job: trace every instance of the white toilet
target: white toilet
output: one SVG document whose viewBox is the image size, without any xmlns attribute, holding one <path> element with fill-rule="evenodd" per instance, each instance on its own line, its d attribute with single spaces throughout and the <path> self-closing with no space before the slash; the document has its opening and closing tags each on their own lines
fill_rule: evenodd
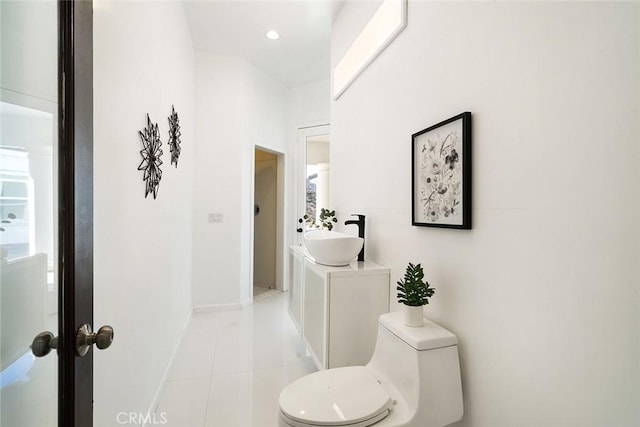
<svg viewBox="0 0 640 427">
<path fill-rule="evenodd" d="M 293 382 L 282 391 L 279 398 L 280 410 L 279 425 L 283 427 L 339 426 L 360 427 L 372 426 L 381 427 L 404 426 L 439 427 L 461 420 L 463 413 L 462 394 L 457 339 L 455 335 L 425 318 L 425 326 L 416 328 L 404 326 L 401 311 L 380 315 L 376 347 L 372 358 L 366 366 L 347 367 L 324 370 L 310 374 Z"/>
</svg>

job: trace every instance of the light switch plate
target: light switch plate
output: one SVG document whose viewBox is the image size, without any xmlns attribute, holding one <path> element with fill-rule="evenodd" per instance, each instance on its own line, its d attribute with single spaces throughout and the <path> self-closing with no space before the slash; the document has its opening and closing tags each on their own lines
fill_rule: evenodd
<svg viewBox="0 0 640 427">
<path fill-rule="evenodd" d="M 223 221 L 223 214 L 221 213 L 209 213 L 208 216 L 208 222 L 211 223 L 222 223 Z"/>
</svg>

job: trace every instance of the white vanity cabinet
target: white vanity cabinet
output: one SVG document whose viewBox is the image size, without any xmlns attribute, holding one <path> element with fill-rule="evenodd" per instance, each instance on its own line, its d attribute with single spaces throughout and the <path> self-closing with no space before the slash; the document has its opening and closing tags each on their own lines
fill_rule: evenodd
<svg viewBox="0 0 640 427">
<path fill-rule="evenodd" d="M 298 250 L 290 250 L 289 255 L 289 312 L 294 324 L 300 333 L 302 333 L 302 286 L 304 263 L 304 254 Z"/>
<path fill-rule="evenodd" d="M 374 351 L 377 335 L 378 317 L 389 311 L 389 291 L 390 269 L 369 261 L 359 262 L 355 261 L 344 267 L 333 267 L 316 264 L 303 247 L 293 245 L 290 249 L 290 290 L 289 313 L 301 334 L 314 361 L 319 369 L 358 365 L 365 365 L 370 359 Z"/>
</svg>

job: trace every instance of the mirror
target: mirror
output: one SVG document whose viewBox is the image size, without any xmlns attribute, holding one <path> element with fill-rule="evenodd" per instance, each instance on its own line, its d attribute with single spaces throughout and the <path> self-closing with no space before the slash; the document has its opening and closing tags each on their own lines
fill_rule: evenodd
<svg viewBox="0 0 640 427">
<path fill-rule="evenodd" d="M 321 208 L 329 208 L 330 166 L 330 125 L 320 125 L 298 129 L 298 142 L 296 192 L 296 219 L 300 221 L 306 214 L 311 222 L 319 223 L 320 212 Z M 308 224 L 297 222 L 297 244 L 303 244 L 302 235 Z"/>
<path fill-rule="evenodd" d="M 324 135 L 310 136 L 306 138 L 306 166 L 305 189 L 305 212 L 310 218 L 314 218 L 318 223 L 321 208 L 329 208 L 329 171 L 330 167 L 329 156 L 329 134 L 322 134 Z"/>
</svg>

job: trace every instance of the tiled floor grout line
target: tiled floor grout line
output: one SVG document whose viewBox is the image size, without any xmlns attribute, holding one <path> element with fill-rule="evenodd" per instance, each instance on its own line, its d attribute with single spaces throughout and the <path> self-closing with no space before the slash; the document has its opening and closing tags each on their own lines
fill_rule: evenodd
<svg viewBox="0 0 640 427">
<path fill-rule="evenodd" d="M 215 340 L 213 356 L 211 362 L 209 378 L 207 391 L 207 395 L 205 407 L 205 412 L 204 417 L 202 421 L 202 427 L 205 427 L 207 419 L 209 412 L 209 403 L 211 396 L 211 391 L 213 384 L 214 369 L 216 357 L 219 349 L 218 347 L 218 343 L 220 332 L 220 319 L 218 314 L 216 317 Z"/>
<path fill-rule="evenodd" d="M 214 316 L 203 316 L 191 325 L 187 332 L 198 340 L 209 340 L 213 342 L 212 350 L 201 351 L 191 348 L 181 365 L 189 377 L 175 380 L 165 407 L 174 413 L 172 427 L 249 427 L 253 426 L 274 427 L 271 413 L 280 389 L 287 383 L 313 369 L 304 355 L 299 352 L 297 342 L 290 335 L 287 310 L 287 293 L 277 292 L 242 309 L 218 313 Z M 236 393 L 247 398 L 252 405 L 248 411 L 234 402 Z M 254 386 L 267 393 L 251 394 Z M 198 371 L 205 374 L 206 368 L 210 370 L 207 376 L 198 375 Z M 271 338 L 265 341 L 264 334 Z"/>
</svg>

